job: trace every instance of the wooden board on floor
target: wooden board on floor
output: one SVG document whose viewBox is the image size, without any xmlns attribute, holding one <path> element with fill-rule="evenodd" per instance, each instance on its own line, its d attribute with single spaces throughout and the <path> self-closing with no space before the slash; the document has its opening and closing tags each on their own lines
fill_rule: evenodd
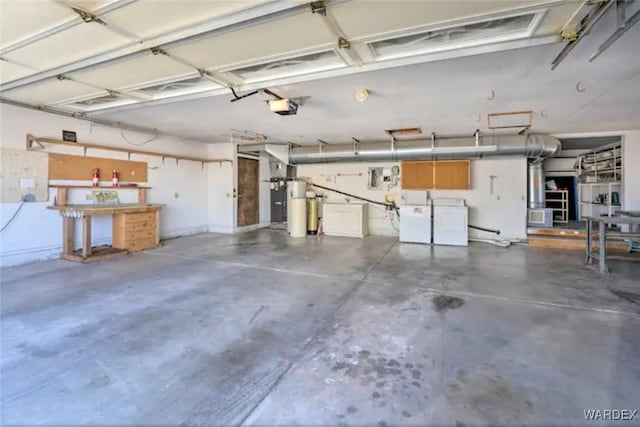
<svg viewBox="0 0 640 427">
<path fill-rule="evenodd" d="M 49 180 L 81 180 L 90 181 L 92 178 L 92 171 L 96 168 L 100 170 L 100 180 L 110 182 L 113 170 L 118 170 L 119 174 L 119 180 L 123 182 L 148 182 L 148 166 L 146 162 L 94 157 L 71 155 L 55 153 L 49 153 Z"/>
<path fill-rule="evenodd" d="M 586 240 L 582 239 L 573 239 L 569 238 L 565 239 L 555 238 L 535 237 L 529 236 L 528 241 L 528 245 L 531 247 L 576 250 L 586 250 Z M 628 244 L 624 242 L 617 242 L 607 241 L 607 250 L 625 252 L 628 250 Z M 597 241 L 593 243 L 595 251 L 599 246 Z"/>
<path fill-rule="evenodd" d="M 129 251 L 108 246 L 101 246 L 92 248 L 92 255 L 89 257 L 83 257 L 82 250 L 77 250 L 70 253 L 62 253 L 60 258 L 71 261 L 87 263 L 92 262 L 104 260 L 110 258 L 122 256 L 127 255 Z"/>
</svg>

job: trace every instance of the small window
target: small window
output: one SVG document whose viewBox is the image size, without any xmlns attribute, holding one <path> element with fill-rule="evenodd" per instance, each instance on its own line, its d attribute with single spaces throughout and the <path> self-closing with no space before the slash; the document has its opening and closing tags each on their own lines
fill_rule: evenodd
<svg viewBox="0 0 640 427">
<path fill-rule="evenodd" d="M 462 44 L 467 44 L 477 42 L 481 44 L 491 42 L 497 38 L 510 40 L 527 36 L 529 27 L 536 14 L 528 14 L 515 16 L 468 24 L 442 28 L 420 33 L 369 43 L 379 57 L 393 56 L 405 53 L 409 54 L 426 53 L 431 51 L 451 49 L 458 47 Z"/>
<path fill-rule="evenodd" d="M 293 58 L 289 58 L 245 67 L 230 70 L 230 72 L 239 76 L 246 81 L 259 81 L 269 79 L 327 70 L 337 68 L 344 66 L 342 60 L 331 51 L 327 51 Z"/>
<path fill-rule="evenodd" d="M 167 96 L 172 96 L 180 94 L 184 94 L 210 89 L 219 88 L 220 86 L 209 80 L 197 76 L 190 78 L 158 84 L 137 89 L 136 91 L 155 98 L 161 98 Z"/>
</svg>

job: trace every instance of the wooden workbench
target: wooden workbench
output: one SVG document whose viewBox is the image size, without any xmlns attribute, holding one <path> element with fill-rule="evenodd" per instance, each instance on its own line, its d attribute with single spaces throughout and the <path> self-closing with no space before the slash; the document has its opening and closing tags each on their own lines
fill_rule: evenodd
<svg viewBox="0 0 640 427">
<path fill-rule="evenodd" d="M 159 219 L 160 211 L 164 205 L 154 204 L 119 204 L 117 205 L 77 205 L 49 206 L 48 209 L 59 211 L 63 219 L 63 250 L 61 254 L 61 258 L 74 261 L 88 262 L 126 253 L 160 246 L 159 235 Z M 103 248 L 93 253 L 91 245 L 91 218 L 95 215 L 112 215 L 113 219 L 112 233 L 113 237 L 111 248 Z M 82 220 L 82 248 L 76 252 L 74 246 L 74 226 L 76 218 Z"/>
<path fill-rule="evenodd" d="M 606 262 L 606 254 L 607 250 L 606 245 L 606 224 L 623 224 L 640 225 L 640 218 L 634 217 L 594 217 L 586 216 L 582 218 L 587 221 L 586 248 L 586 255 L 585 264 L 593 264 L 593 259 L 598 259 L 599 263 L 599 269 L 600 273 L 609 273 L 609 269 Z M 597 254 L 593 249 L 593 223 L 598 222 L 598 232 L 599 246 Z M 630 238 L 635 236 L 630 234 Z"/>
</svg>

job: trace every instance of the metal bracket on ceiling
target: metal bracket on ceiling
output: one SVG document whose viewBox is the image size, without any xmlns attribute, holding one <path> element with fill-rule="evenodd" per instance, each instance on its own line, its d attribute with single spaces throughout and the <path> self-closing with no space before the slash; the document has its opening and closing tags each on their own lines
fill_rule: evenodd
<svg viewBox="0 0 640 427">
<path fill-rule="evenodd" d="M 322 147 L 323 145 L 327 145 L 328 143 L 325 141 L 321 139 L 316 140 L 319 142 L 319 153 L 322 153 Z"/>
<path fill-rule="evenodd" d="M 613 4 L 615 0 L 603 0 L 591 4 L 591 9 L 584 18 L 580 22 L 575 37 L 568 42 L 562 50 L 551 63 L 551 70 L 554 70 L 575 47 L 591 29 L 602 17 Z M 562 34 L 563 38 L 567 37 L 572 37 L 571 33 L 567 32 L 568 35 Z"/>
<path fill-rule="evenodd" d="M 341 36 L 338 39 L 338 47 L 342 49 L 350 49 L 351 47 L 351 45 L 349 41 L 345 38 Z"/>
<path fill-rule="evenodd" d="M 154 55 L 163 55 L 168 56 L 168 53 L 163 49 L 159 47 L 152 47 L 151 49 L 150 47 L 150 52 Z"/>
<path fill-rule="evenodd" d="M 353 147 L 354 154 L 355 153 L 357 153 L 357 149 L 360 142 L 361 141 L 354 137 L 352 137 Z"/>
<path fill-rule="evenodd" d="M 231 99 L 230 102 L 235 102 L 245 98 L 256 94 L 261 92 L 263 90 L 256 90 L 245 94 L 240 96 L 236 93 L 235 89 L 232 86 L 228 88 L 231 90 L 231 91 L 235 99 Z"/>
<path fill-rule="evenodd" d="M 480 144 L 480 130 L 478 129 L 476 129 L 474 133 L 475 141 L 475 145 L 477 148 Z"/>
<path fill-rule="evenodd" d="M 94 21 L 98 21 L 98 18 L 93 14 L 77 7 L 71 7 L 72 10 L 78 14 L 85 23 L 94 22 Z"/>
<path fill-rule="evenodd" d="M 435 149 L 436 136 L 435 132 L 432 132 L 431 135 L 431 148 L 432 150 Z"/>
<path fill-rule="evenodd" d="M 321 15 L 322 16 L 326 16 L 327 12 L 326 6 L 324 1 L 313 1 L 310 3 L 310 7 L 313 14 L 317 13 Z"/>
</svg>

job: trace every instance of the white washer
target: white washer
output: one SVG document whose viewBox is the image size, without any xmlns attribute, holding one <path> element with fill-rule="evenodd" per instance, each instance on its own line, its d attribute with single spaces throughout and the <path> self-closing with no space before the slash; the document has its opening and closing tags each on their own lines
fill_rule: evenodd
<svg viewBox="0 0 640 427">
<path fill-rule="evenodd" d="M 400 242 L 430 244 L 432 239 L 431 224 L 431 204 L 425 205 L 400 205 L 400 227 L 399 238 Z"/>
<path fill-rule="evenodd" d="M 468 246 L 468 208 L 466 207 L 464 199 L 433 199 L 433 244 Z"/>
</svg>

